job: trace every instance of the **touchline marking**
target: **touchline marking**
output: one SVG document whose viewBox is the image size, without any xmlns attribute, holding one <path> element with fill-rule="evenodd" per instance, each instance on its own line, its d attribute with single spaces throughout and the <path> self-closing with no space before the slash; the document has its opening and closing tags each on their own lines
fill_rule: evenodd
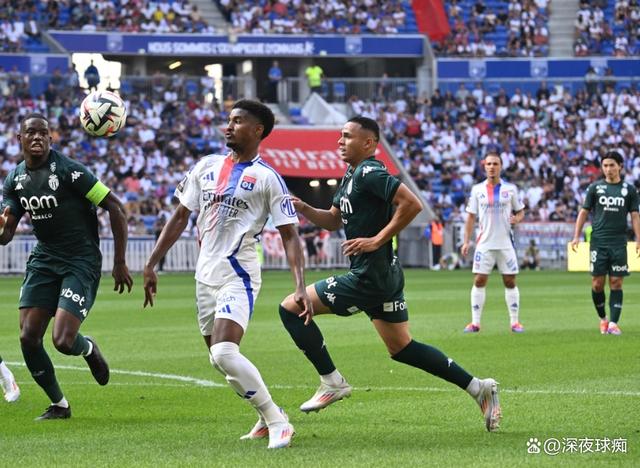
<svg viewBox="0 0 640 468">
<path fill-rule="evenodd" d="M 500 393 L 517 394 L 564 395 L 586 395 L 619 396 L 640 397 L 640 392 L 611 390 L 613 391 L 581 390 L 525 389 L 517 389 L 501 388 Z M 114 369 L 110 369 L 112 374 L 146 377 L 168 380 L 180 381 L 202 387 L 223 388 L 227 388 L 229 385 L 219 383 L 209 380 L 192 377 L 173 374 L 145 372 L 143 371 L 133 371 Z M 442 393 L 458 391 L 454 388 L 426 387 L 419 387 L 365 386 L 363 387 L 354 387 L 354 390 L 361 391 L 366 391 L 370 390 L 379 391 L 401 391 Z M 311 389 L 317 387 L 308 385 L 292 385 L 270 384 L 268 388 L 285 389 Z M 88 367 L 82 367 L 63 365 L 56 365 L 55 368 L 59 369 L 89 372 Z M 26 367 L 25 363 L 12 361 L 7 363 L 8 365 Z"/>
</svg>

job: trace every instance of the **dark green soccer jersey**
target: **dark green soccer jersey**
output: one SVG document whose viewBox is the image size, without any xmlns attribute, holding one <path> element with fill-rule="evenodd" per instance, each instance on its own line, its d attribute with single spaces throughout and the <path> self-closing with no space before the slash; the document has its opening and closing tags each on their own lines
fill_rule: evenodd
<svg viewBox="0 0 640 468">
<path fill-rule="evenodd" d="M 588 186 L 583 208 L 592 212 L 592 223 L 593 229 L 590 243 L 599 246 L 609 246 L 625 244 L 627 240 L 627 216 L 629 212 L 638 211 L 639 199 L 638 194 L 634 186 L 623 181 L 616 184 L 611 184 L 601 179 Z"/>
<path fill-rule="evenodd" d="M 47 162 L 35 170 L 29 170 L 24 161 L 9 173 L 4 182 L 3 193 L 3 207 L 9 205 L 12 214 L 20 219 L 27 211 L 31 218 L 34 234 L 39 241 L 33 251 L 32 259 L 52 258 L 63 263 L 75 263 L 82 257 L 91 265 L 101 264 L 96 207 L 110 191 L 83 165 L 51 149 Z"/>
<path fill-rule="evenodd" d="M 340 210 L 345 232 L 347 239 L 362 237 L 375 237 L 389 222 L 392 215 L 392 200 L 400 184 L 398 179 L 390 175 L 381 162 L 372 157 L 361 162 L 355 169 L 348 168 L 333 199 L 333 205 Z M 376 251 L 359 255 L 351 256 L 351 272 L 361 278 L 365 278 L 380 286 L 384 285 L 388 280 L 390 266 L 394 264 L 394 259 L 391 240 Z"/>
</svg>

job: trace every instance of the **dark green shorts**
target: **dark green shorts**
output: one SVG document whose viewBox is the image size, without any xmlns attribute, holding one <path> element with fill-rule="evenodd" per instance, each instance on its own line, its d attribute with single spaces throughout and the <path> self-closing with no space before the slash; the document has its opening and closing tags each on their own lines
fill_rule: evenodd
<svg viewBox="0 0 640 468">
<path fill-rule="evenodd" d="M 364 311 L 372 319 L 379 319 L 393 323 L 400 323 L 408 320 L 408 309 L 404 297 L 402 286 L 393 291 L 383 291 L 367 288 L 352 272 L 347 274 L 328 278 L 315 283 L 314 287 L 320 299 L 335 315 L 348 316 Z"/>
<path fill-rule="evenodd" d="M 592 276 L 604 276 L 606 275 L 622 277 L 630 275 L 627 260 L 627 248 L 626 243 L 619 246 L 609 247 L 590 246 L 590 268 Z"/>
<path fill-rule="evenodd" d="M 53 316 L 58 308 L 64 309 L 83 321 L 86 317 L 95 300 L 99 284 L 100 277 L 94 275 L 82 276 L 77 273 L 69 273 L 62 275 L 46 274 L 37 270 L 28 268 L 20 291 L 19 308 L 37 307 L 50 310 Z"/>
</svg>

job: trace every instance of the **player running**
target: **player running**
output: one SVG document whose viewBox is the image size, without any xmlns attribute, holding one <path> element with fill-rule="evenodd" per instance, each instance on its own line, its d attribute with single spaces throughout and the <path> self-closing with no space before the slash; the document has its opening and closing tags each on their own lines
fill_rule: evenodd
<svg viewBox="0 0 640 468">
<path fill-rule="evenodd" d="M 224 375 L 231 388 L 255 408 L 259 416 L 258 422 L 243 439 L 254 439 L 269 436 L 268 448 L 281 448 L 289 446 L 295 432 L 286 415 L 273 401 L 258 370 L 239 350 L 240 343 L 249 323 L 261 285 L 261 271 L 256 250 L 257 239 L 270 215 L 281 236 L 296 288 L 294 301 L 303 313 L 312 314 L 311 303 L 304 288 L 304 258 L 297 230 L 297 216 L 283 179 L 257 155 L 260 142 L 269 135 L 274 125 L 274 116 L 269 108 L 255 101 L 243 100 L 234 103 L 225 132 L 226 142 L 232 153 L 225 155 L 210 155 L 202 158 L 177 187 L 175 194 L 180 203 L 164 228 L 144 269 L 145 306 L 153 304 L 158 282 L 154 268 L 183 232 L 193 211 L 199 211 L 197 223 L 199 233 L 200 251 L 195 273 L 198 320 L 201 333 L 210 352 L 211 364 Z"/>
<path fill-rule="evenodd" d="M 101 275 L 102 257 L 99 247 L 97 205 L 108 211 L 114 239 L 114 264 L 112 274 L 115 281 L 114 289 L 121 293 L 127 288 L 130 293 L 133 282 L 125 262 L 125 254 L 127 239 L 127 222 L 123 206 L 116 196 L 83 165 L 50 148 L 51 138 L 47 117 L 33 113 L 25 116 L 21 123 L 18 136 L 24 160 L 7 175 L 4 184 L 3 212 L 0 218 L 0 244 L 5 245 L 11 241 L 19 221 L 25 213 L 29 213 L 33 226 L 33 232 L 38 241 L 27 261 L 25 277 L 20 292 L 20 341 L 25 362 L 35 381 L 45 392 L 52 403 L 37 420 L 70 418 L 71 409 L 59 386 L 52 363 L 43 346 L 43 337 L 52 318 L 54 318 L 53 343 L 57 350 L 64 354 L 84 357 L 96 381 L 102 386 L 109 382 L 109 368 L 94 339 L 80 334 L 79 329 L 94 303 Z"/>
<path fill-rule="evenodd" d="M 590 212 L 593 212 L 592 229 L 590 244 L 590 269 L 592 277 L 592 299 L 600 320 L 600 334 L 620 335 L 622 333 L 619 326 L 623 300 L 623 278 L 629 275 L 627 260 L 627 215 L 630 214 L 636 241 L 635 250 L 640 258 L 640 234 L 639 197 L 637 191 L 633 185 L 623 181 L 621 175 L 623 164 L 623 156 L 617 151 L 608 151 L 601 161 L 601 167 L 605 180 L 599 180 L 589 185 L 583 205 L 577 216 L 571 248 L 576 252 L 582 230 Z M 606 295 L 604 291 L 605 277 L 608 273 L 609 277 L 610 296 L 609 301 L 610 316 L 608 321 L 605 310 Z"/>
<path fill-rule="evenodd" d="M 511 332 L 520 333 L 525 331 L 519 319 L 520 293 L 515 281 L 519 270 L 518 262 L 513 242 L 512 226 L 522 221 L 524 214 L 524 204 L 519 200 L 516 186 L 500 179 L 502 161 L 497 153 L 489 152 L 484 159 L 484 167 L 487 177 L 485 181 L 472 187 L 466 210 L 468 215 L 465 223 L 463 244 L 460 249 L 463 256 L 468 256 L 471 238 L 476 219 L 479 220 L 480 232 L 477 238 L 473 262 L 474 281 L 471 292 L 471 306 L 472 320 L 464 329 L 464 333 L 476 333 L 480 331 L 480 323 L 486 296 L 486 286 L 489 275 L 496 264 L 502 276 L 505 289 L 505 300 L 510 318 Z"/>
<path fill-rule="evenodd" d="M 392 238 L 404 228 L 422 209 L 421 202 L 406 186 L 388 173 L 386 169 L 373 155 L 379 140 L 379 126 L 373 119 L 355 116 L 344 125 L 338 143 L 340 156 L 349 166 L 333 199 L 333 206 L 328 210 L 314 208 L 300 200 L 294 199 L 295 208 L 309 220 L 322 228 L 334 231 L 344 226 L 347 239 L 343 244 L 343 253 L 351 258 L 350 270 L 346 274 L 328 278 L 307 287 L 307 292 L 313 303 L 313 308 L 306 311 L 300 307 L 295 295 L 288 296 L 281 304 L 279 310 L 282 321 L 293 340 L 320 375 L 320 386 L 311 399 L 303 403 L 300 408 L 304 412 L 317 411 L 351 394 L 352 388 L 336 368 L 329 354 L 322 335 L 312 315 L 333 313 L 342 316 L 350 316 L 363 311 L 368 315 L 391 356 L 394 360 L 419 368 L 454 384 L 467 391 L 479 405 L 483 413 L 487 430 L 493 431 L 498 428 L 501 415 L 497 383 L 494 379 L 479 379 L 472 376 L 436 348 L 413 340 L 409 331 L 408 311 L 404 296 L 404 278 L 402 270 L 392 250 Z"/>
</svg>

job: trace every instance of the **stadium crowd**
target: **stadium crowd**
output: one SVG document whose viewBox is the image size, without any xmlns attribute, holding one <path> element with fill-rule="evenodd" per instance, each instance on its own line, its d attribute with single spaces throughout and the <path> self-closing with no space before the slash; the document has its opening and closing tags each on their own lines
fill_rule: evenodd
<svg viewBox="0 0 640 468">
<path fill-rule="evenodd" d="M 320 0 L 312 2 L 301 0 L 276 0 L 270 1 L 248 0 L 218 0 L 221 9 L 226 15 L 236 33 L 269 34 L 324 34 L 328 33 L 347 34 L 389 34 L 401 32 L 418 32 L 415 28 L 407 30 L 407 10 L 411 9 L 410 4 L 403 0 L 390 0 L 383 2 L 372 0 Z"/>
<path fill-rule="evenodd" d="M 511 0 L 507 1 L 475 0 L 451 0 L 446 3 L 451 33 L 440 43 L 434 43 L 436 55 L 443 56 L 490 57 L 522 57 L 547 56 L 549 51 L 549 36 L 548 23 L 550 7 L 550 0 Z"/>
<path fill-rule="evenodd" d="M 575 23 L 575 37 L 574 52 L 576 56 L 603 55 L 613 55 L 619 57 L 625 57 L 631 55 L 637 55 L 640 51 L 639 29 L 640 25 L 640 6 L 637 0 L 581 0 Z"/>
<path fill-rule="evenodd" d="M 23 42 L 29 38 L 38 40 L 41 30 L 52 29 L 72 30 L 89 32 L 94 31 L 115 31 L 133 33 L 137 32 L 154 33 L 215 33 L 214 29 L 205 22 L 196 6 L 189 4 L 187 0 L 163 0 L 158 2 L 147 0 L 107 0 L 97 1 L 69 0 L 46 1 L 16 0 L 0 0 L 0 50 L 6 52 L 24 51 Z"/>
</svg>

